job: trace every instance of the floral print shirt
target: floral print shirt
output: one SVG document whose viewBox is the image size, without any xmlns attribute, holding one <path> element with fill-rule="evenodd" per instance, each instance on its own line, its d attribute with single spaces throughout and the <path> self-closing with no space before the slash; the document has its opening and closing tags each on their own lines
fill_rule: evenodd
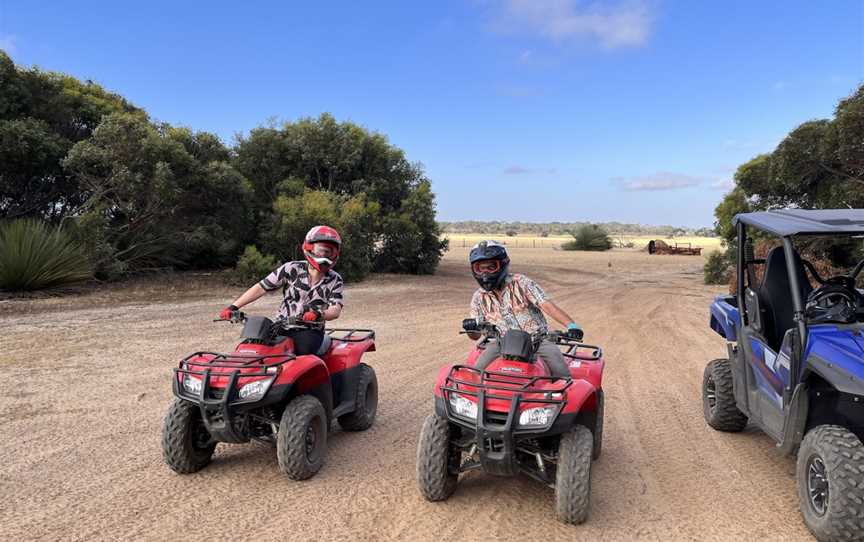
<svg viewBox="0 0 864 542">
<path fill-rule="evenodd" d="M 530 333 L 544 333 L 548 331 L 548 324 L 539 306 L 550 299 L 538 284 L 524 275 L 518 274 L 511 274 L 506 277 L 500 290 L 489 292 L 480 288 L 473 295 L 470 306 L 470 317 L 492 323 L 502 334 L 511 329 L 518 329 Z"/>
</svg>

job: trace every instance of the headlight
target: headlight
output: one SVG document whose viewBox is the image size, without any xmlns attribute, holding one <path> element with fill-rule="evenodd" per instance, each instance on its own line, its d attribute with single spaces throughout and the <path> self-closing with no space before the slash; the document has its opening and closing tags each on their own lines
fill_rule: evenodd
<svg viewBox="0 0 864 542">
<path fill-rule="evenodd" d="M 202 381 L 201 379 L 185 373 L 183 380 L 183 386 L 186 391 L 192 394 L 197 395 L 201 394 L 202 386 Z"/>
<path fill-rule="evenodd" d="M 523 426 L 544 426 L 551 422 L 555 415 L 557 409 L 554 407 L 538 407 L 527 409 L 521 412 L 519 420 L 519 424 Z"/>
<path fill-rule="evenodd" d="M 453 412 L 457 415 L 465 418 L 476 419 L 477 415 L 477 404 L 474 402 L 456 393 L 449 393 L 449 402 Z"/>
<path fill-rule="evenodd" d="M 266 378 L 268 379 L 257 380 L 242 386 L 239 392 L 239 399 L 251 401 L 262 399 L 261 398 L 265 395 L 273 380 L 273 378 Z"/>
</svg>

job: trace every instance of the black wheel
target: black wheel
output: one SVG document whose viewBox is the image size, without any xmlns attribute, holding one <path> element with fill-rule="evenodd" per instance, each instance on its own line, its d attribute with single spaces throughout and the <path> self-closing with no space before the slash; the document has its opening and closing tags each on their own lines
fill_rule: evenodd
<svg viewBox="0 0 864 542">
<path fill-rule="evenodd" d="M 165 416 L 162 439 L 163 457 L 168 466 L 177 473 L 186 474 L 196 472 L 200 470 L 210 463 L 217 444 L 212 438 L 204 424 L 199 407 L 187 401 L 176 399 Z"/>
<path fill-rule="evenodd" d="M 806 526 L 818 540 L 845 541 L 864 539 L 864 447 L 859 439 L 845 428 L 833 425 L 820 425 L 809 431 L 801 443 L 797 458 L 797 483 L 799 502 Z"/>
<path fill-rule="evenodd" d="M 326 453 L 327 433 L 328 429 L 326 412 L 318 399 L 310 395 L 302 395 L 292 400 L 286 407 L 281 418 L 277 439 L 277 458 L 280 469 L 292 480 L 305 480 L 317 473 L 323 465 Z"/>
<path fill-rule="evenodd" d="M 593 442 L 592 459 L 596 460 L 600 457 L 602 450 L 602 440 L 604 423 L 605 397 L 602 389 L 598 391 L 598 399 L 597 408 L 594 431 L 593 432 Z"/>
<path fill-rule="evenodd" d="M 338 422 L 343 429 L 347 431 L 362 431 L 371 427 L 374 422 L 377 411 L 378 395 L 378 387 L 376 374 L 372 368 L 365 364 L 360 363 L 360 374 L 356 388 L 355 405 L 355 410 L 338 418 Z"/>
<path fill-rule="evenodd" d="M 748 420 L 747 416 L 740 411 L 736 404 L 733 391 L 733 379 L 729 359 L 717 359 L 712 361 L 707 365 L 703 375 L 702 395 L 703 403 L 703 411 L 706 422 L 714 429 L 726 432 L 740 432 L 746 427 Z"/>
<path fill-rule="evenodd" d="M 421 431 L 417 451 L 417 476 L 418 484 L 421 494 L 429 501 L 439 501 L 446 500 L 455 490 L 457 484 L 459 463 L 461 459 L 461 453 L 450 441 L 451 432 L 449 422 L 434 413 L 426 418 Z"/>
<path fill-rule="evenodd" d="M 589 429 L 581 425 L 576 425 L 571 431 L 562 434 L 559 446 L 555 490 L 555 505 L 557 518 L 564 523 L 573 524 L 582 524 L 588 516 L 590 504 L 590 485 L 593 445 L 593 436 Z"/>
</svg>

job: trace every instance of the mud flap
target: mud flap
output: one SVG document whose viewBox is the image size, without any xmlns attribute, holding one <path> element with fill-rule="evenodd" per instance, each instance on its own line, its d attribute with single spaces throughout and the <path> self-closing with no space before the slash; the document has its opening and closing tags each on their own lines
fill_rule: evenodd
<svg viewBox="0 0 864 542">
<path fill-rule="evenodd" d="M 782 436 L 782 440 L 776 445 L 783 455 L 792 455 L 795 451 L 803 439 L 806 426 L 809 404 L 809 397 L 806 384 L 802 383 L 797 385 L 793 393 L 792 398 L 785 412 L 785 421 Z"/>
</svg>

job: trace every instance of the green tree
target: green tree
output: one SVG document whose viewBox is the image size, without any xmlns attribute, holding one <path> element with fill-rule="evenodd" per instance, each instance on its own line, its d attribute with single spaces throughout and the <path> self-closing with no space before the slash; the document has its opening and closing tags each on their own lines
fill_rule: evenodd
<svg viewBox="0 0 864 542">
<path fill-rule="evenodd" d="M 156 127 L 138 116 L 123 113 L 107 116 L 89 139 L 77 143 L 69 152 L 64 162 L 66 169 L 77 177 L 86 198 L 79 221 L 80 234 L 96 257 L 97 269 L 101 276 L 116 276 L 143 268 L 171 266 L 209 268 L 233 264 L 245 243 L 251 240 L 252 189 L 248 182 L 228 163 L 217 159 L 227 157 L 227 151 L 220 150 L 210 135 L 177 132 L 164 126 Z M 188 144 L 193 151 L 201 148 L 200 141 L 206 142 L 207 152 L 196 152 L 202 159 L 215 158 L 208 163 L 202 163 L 186 150 Z"/>
<path fill-rule="evenodd" d="M 347 280 L 358 280 L 366 276 L 372 268 L 374 253 L 374 238 L 380 207 L 376 202 L 370 202 L 364 194 L 340 195 L 328 191 L 305 189 L 302 195 L 292 197 L 279 195 L 273 205 L 274 212 L 264 238 L 265 249 L 283 261 L 303 259 L 301 245 L 306 232 L 315 225 L 328 224 L 339 231 L 343 241 L 342 249 L 336 270 Z"/>
<path fill-rule="evenodd" d="M 300 206 L 309 205 L 313 208 L 306 211 L 311 225 L 339 219 L 339 212 L 327 214 L 321 204 L 303 191 L 319 191 L 338 196 L 332 204 L 339 209 L 344 198 L 361 197 L 369 204 L 375 204 L 382 219 L 371 222 L 363 236 L 362 258 L 348 275 L 361 276 L 368 272 L 360 262 L 371 261 L 374 269 L 388 272 L 433 273 L 447 244 L 439 238 L 440 230 L 434 219 L 434 195 L 420 165 L 408 161 L 402 150 L 391 145 L 383 135 L 371 132 L 350 122 L 338 122 L 328 113 L 315 119 L 303 119 L 277 127 L 264 127 L 253 130 L 247 138 L 240 138 L 236 150 L 235 165 L 251 182 L 254 187 L 258 222 L 262 237 L 269 240 L 266 247 L 275 253 L 274 236 L 287 234 L 283 226 L 288 208 L 285 201 L 292 201 L 291 213 L 298 214 Z M 312 220 L 316 208 L 323 214 Z M 358 240 L 351 243 L 359 250 Z"/>
<path fill-rule="evenodd" d="M 388 272 L 399 272 L 417 274 L 429 274 L 434 272 L 444 251 L 448 249 L 448 241 L 442 238 L 435 216 L 434 194 L 428 181 L 422 181 L 403 201 L 398 212 L 389 214 L 382 226 L 381 247 L 376 259 L 376 270 Z"/>
<path fill-rule="evenodd" d="M 77 178 L 62 169 L 60 162 L 74 144 L 89 137 L 104 116 L 119 112 L 126 112 L 146 118 L 145 114 L 118 95 L 108 92 L 95 83 L 79 81 L 73 77 L 53 72 L 44 72 L 36 68 L 19 69 L 4 52 L 0 50 L 0 165 L 0 217 L 30 216 L 47 218 L 56 221 L 77 211 L 83 201 L 78 186 Z"/>
<path fill-rule="evenodd" d="M 736 214 L 752 211 L 751 206 L 743 189 L 738 186 L 728 193 L 716 208 L 714 213 L 716 218 L 715 227 L 717 234 L 724 239 L 728 241 L 734 240 L 736 236 L 735 226 L 733 225 L 732 220 Z"/>
</svg>

